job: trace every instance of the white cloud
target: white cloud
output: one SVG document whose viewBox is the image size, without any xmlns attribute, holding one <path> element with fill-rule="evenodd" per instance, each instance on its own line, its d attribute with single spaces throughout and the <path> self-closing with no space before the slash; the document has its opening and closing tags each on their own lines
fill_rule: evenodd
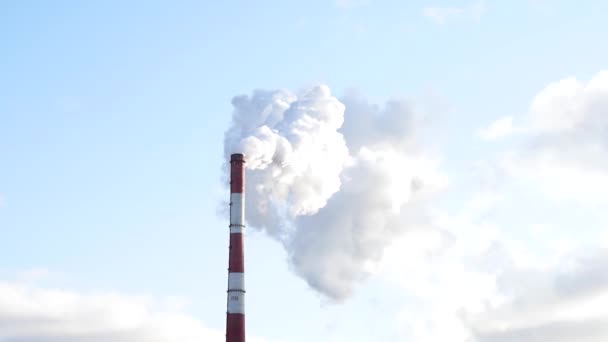
<svg viewBox="0 0 608 342">
<path fill-rule="evenodd" d="M 473 194 L 472 198 L 466 203 L 466 207 L 470 210 L 477 212 L 481 212 L 486 211 L 490 209 L 495 206 L 499 202 L 503 200 L 504 196 L 503 194 L 497 191 L 482 191 Z"/>
<path fill-rule="evenodd" d="M 479 137 L 485 140 L 497 140 L 513 134 L 516 130 L 513 124 L 513 117 L 509 116 L 498 119 L 489 126 L 479 131 Z"/>
<path fill-rule="evenodd" d="M 598 342 L 608 340 L 608 250 L 600 249 L 588 252 L 584 255 L 570 255 L 561 263 L 549 269 L 512 270 L 505 272 L 498 280 L 503 292 L 510 294 L 508 300 L 500 305 L 492 306 L 481 313 L 468 316 L 466 320 L 478 342 L 530 342 L 551 341 L 564 342 L 571 341 Z"/>
<path fill-rule="evenodd" d="M 477 190 L 465 204 L 458 216 L 437 215 L 434 220 L 436 232 L 423 238 L 406 236 L 386 255 L 400 263 L 402 284 L 407 293 L 413 293 L 424 309 L 406 309 L 402 316 L 413 341 L 502 342 L 576 341 L 595 342 L 608 340 L 608 241 L 605 234 L 598 232 L 596 240 L 587 240 L 593 247 L 584 246 L 574 232 L 530 222 L 529 234 L 514 240 L 509 231 L 487 222 L 485 212 L 497 204 L 513 200 L 498 192 L 490 182 L 490 191 Z M 502 118 L 480 132 L 480 137 L 490 140 L 516 134 L 524 141 L 502 157 L 499 170 L 516 182 L 522 181 L 541 189 L 553 199 L 605 203 L 608 190 L 608 88 L 608 72 L 601 72 L 587 82 L 569 78 L 549 85 L 536 96 L 526 116 L 516 119 L 522 124 L 515 127 L 513 117 Z M 418 260 L 418 265 L 411 265 L 401 260 Z M 402 256 L 401 253 L 414 253 L 418 257 Z M 580 225 L 587 225 L 583 218 Z"/>
<path fill-rule="evenodd" d="M 478 189 L 465 200 L 455 216 L 442 211 L 434 211 L 429 227 L 404 233 L 385 253 L 379 272 L 388 282 L 401 284 L 406 304 L 397 320 L 402 329 L 403 339 L 415 342 L 436 342 L 449 340 L 456 342 L 532 342 L 554 340 L 560 342 L 573 341 L 598 342 L 608 339 L 608 329 L 603 328 L 608 321 L 608 241 L 600 239 L 587 240 L 593 247 L 584 248 L 582 239 L 570 239 L 563 243 L 564 234 L 549 226 L 530 222 L 530 234 L 524 237 L 489 221 L 488 213 L 511 200 L 489 183 L 490 190 Z"/>
<path fill-rule="evenodd" d="M 555 200 L 565 200 L 605 202 L 608 189 L 608 141 L 605 136 L 608 131 L 608 70 L 599 73 L 588 82 L 582 82 L 574 78 L 569 78 L 550 84 L 535 97 L 528 113 L 523 119 L 522 133 L 525 140 L 523 144 L 506 155 L 503 160 L 502 165 L 509 174 L 532 184 L 537 185 L 548 195 Z"/>
<path fill-rule="evenodd" d="M 172 298 L 159 301 L 147 296 L 135 296 L 112 293 L 100 294 L 85 294 L 61 290 L 41 288 L 21 283 L 0 282 L 0 341 L 11 342 L 23 341 L 40 342 L 62 341 L 79 342 L 103 341 L 126 342 L 204 341 L 209 342 L 220 342 L 225 340 L 223 331 L 211 329 L 195 318 L 182 312 L 184 299 Z M 253 339 L 260 342 L 264 339 Z"/>
<path fill-rule="evenodd" d="M 504 159 L 502 164 L 511 176 L 520 179 L 528 185 L 537 187 L 552 200 L 562 202 L 601 203 L 607 200 L 605 195 L 608 191 L 608 175 L 605 169 L 600 168 L 589 165 L 588 161 L 578 161 L 562 155 L 557 151 L 527 151 L 522 154 L 511 154 Z M 598 155 L 598 161 L 605 157 Z M 581 147 L 580 153 L 586 152 Z"/>
<path fill-rule="evenodd" d="M 404 307 L 398 321 L 404 336 L 415 342 L 437 342 L 449 340 L 456 342 L 506 342 L 575 341 L 594 342 L 605 341 L 608 337 L 608 251 L 602 244 L 586 249 L 554 249 L 547 253 L 541 253 L 537 246 L 551 242 L 553 232 L 538 232 L 539 236 L 533 241 L 519 241 L 506 237 L 499 227 L 485 222 L 475 223 L 475 217 L 468 217 L 472 211 L 458 217 L 438 213 L 434 219 L 435 230 L 428 229 L 406 234 L 386 252 L 380 272 L 392 282 L 396 280 L 411 299 L 406 302 L 418 304 Z"/>
<path fill-rule="evenodd" d="M 501 253 L 488 254 L 488 250 L 495 250 L 496 241 L 501 241 L 500 233 L 496 226 L 486 223 L 473 222 L 493 205 L 497 203 L 498 195 L 488 192 L 481 192 L 472 196 L 458 216 L 448 215 L 442 212 L 434 212 L 429 226 L 405 234 L 387 250 L 379 271 L 391 283 L 395 282 L 401 285 L 410 302 L 418 304 L 405 306 L 397 320 L 402 329 L 403 338 L 416 342 L 435 342 L 444 341 L 467 342 L 471 334 L 461 317 L 463 311 L 477 312 L 482 311 L 487 302 L 496 302 L 501 300 L 500 294 L 497 290 L 493 270 L 505 263 Z"/>
<path fill-rule="evenodd" d="M 468 6 L 430 6 L 423 8 L 423 15 L 432 21 L 437 24 L 446 24 L 449 20 L 462 17 L 470 17 L 478 21 L 485 10 L 485 1 L 480 0 Z"/>
</svg>

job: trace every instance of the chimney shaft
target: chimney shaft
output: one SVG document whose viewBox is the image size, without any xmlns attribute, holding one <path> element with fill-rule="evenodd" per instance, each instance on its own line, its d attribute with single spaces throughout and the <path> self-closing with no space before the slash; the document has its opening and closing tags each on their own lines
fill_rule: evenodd
<svg viewBox="0 0 608 342">
<path fill-rule="evenodd" d="M 230 186 L 231 190 L 230 201 L 230 232 L 229 265 L 227 303 L 226 342 L 245 342 L 245 303 L 244 262 L 243 235 L 245 226 L 244 213 L 245 205 L 244 201 L 245 195 L 244 187 L 245 185 L 244 158 L 243 154 L 232 154 L 230 162 L 231 164 L 231 173 Z"/>
</svg>

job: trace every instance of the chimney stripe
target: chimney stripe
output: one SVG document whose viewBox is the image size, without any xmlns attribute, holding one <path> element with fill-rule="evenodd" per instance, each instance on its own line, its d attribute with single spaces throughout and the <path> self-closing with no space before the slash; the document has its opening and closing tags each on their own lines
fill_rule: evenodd
<svg viewBox="0 0 608 342">
<path fill-rule="evenodd" d="M 231 233 L 230 236 L 229 264 L 229 272 L 235 272 L 244 273 L 244 264 L 243 241 L 243 233 Z"/>
<path fill-rule="evenodd" d="M 226 341 L 229 342 L 245 341 L 245 318 L 243 314 L 235 314 L 227 313 L 227 328 Z"/>
</svg>

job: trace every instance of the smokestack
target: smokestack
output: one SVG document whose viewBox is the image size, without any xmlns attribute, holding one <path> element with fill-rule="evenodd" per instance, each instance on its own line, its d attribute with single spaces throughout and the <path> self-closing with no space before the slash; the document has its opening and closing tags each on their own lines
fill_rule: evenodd
<svg viewBox="0 0 608 342">
<path fill-rule="evenodd" d="M 244 263 L 243 236 L 245 226 L 244 213 L 244 199 L 245 195 L 244 190 L 244 166 L 245 160 L 243 154 L 232 154 L 230 162 L 231 163 L 230 184 L 231 191 L 230 200 L 230 232 L 229 265 L 227 303 L 226 342 L 245 342 L 245 305 Z"/>
</svg>

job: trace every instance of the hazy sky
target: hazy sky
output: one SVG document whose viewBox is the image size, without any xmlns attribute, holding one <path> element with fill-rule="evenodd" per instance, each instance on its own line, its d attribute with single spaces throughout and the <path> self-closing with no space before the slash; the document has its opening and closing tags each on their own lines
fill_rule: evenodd
<svg viewBox="0 0 608 342">
<path fill-rule="evenodd" d="M 607 341 L 608 335 L 608 62 L 608 2 L 544 0 L 415 0 L 411 1 L 329 0 L 300 2 L 258 1 L 8 1 L 0 2 L 0 342 L 89 341 L 223 341 L 225 323 L 228 245 L 227 188 L 225 181 L 225 131 L 237 140 L 250 135 L 231 126 L 232 115 L 250 118 L 248 125 L 266 125 L 297 146 L 316 146 L 294 151 L 291 169 L 250 170 L 250 188 L 263 183 L 269 191 L 252 199 L 285 199 L 288 219 L 252 212 L 246 238 L 247 332 L 253 341 L 349 341 L 468 342 Z M 292 127 L 312 112 L 320 116 L 309 129 L 311 139 L 295 144 Z M 295 184 L 274 179 L 277 170 L 309 182 Z M 258 121 L 270 111 L 280 120 Z"/>
</svg>

